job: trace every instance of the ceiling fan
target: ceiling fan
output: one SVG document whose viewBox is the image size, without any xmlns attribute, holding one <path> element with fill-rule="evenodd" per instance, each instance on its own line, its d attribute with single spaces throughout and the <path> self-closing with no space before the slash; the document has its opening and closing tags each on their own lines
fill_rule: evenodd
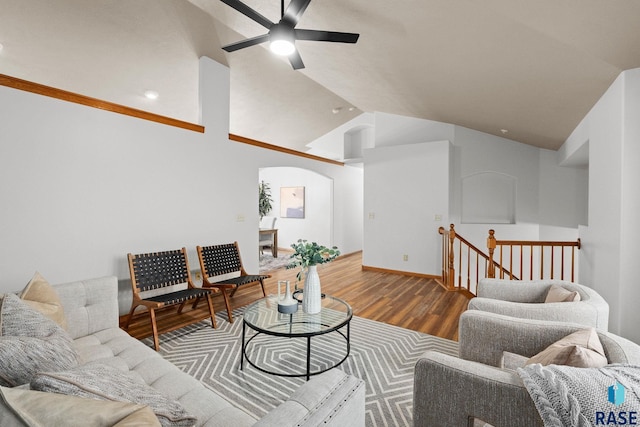
<svg viewBox="0 0 640 427">
<path fill-rule="evenodd" d="M 281 0 L 281 18 L 278 23 L 274 23 L 253 9 L 238 0 L 220 0 L 231 7 L 268 29 L 268 33 L 221 47 L 226 51 L 231 52 L 269 41 L 271 50 L 278 55 L 288 56 L 290 63 L 295 70 L 304 68 L 304 64 L 295 44 L 295 40 L 304 40 L 349 43 L 356 43 L 360 34 L 306 29 L 296 29 L 295 27 L 311 0 L 291 0 L 285 11 L 284 0 Z"/>
</svg>

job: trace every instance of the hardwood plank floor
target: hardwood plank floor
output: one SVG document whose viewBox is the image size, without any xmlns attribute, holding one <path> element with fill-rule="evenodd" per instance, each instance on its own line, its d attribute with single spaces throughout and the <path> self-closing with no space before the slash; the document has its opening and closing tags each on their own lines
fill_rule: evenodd
<svg viewBox="0 0 640 427">
<path fill-rule="evenodd" d="M 446 291 L 436 280 L 375 271 L 362 270 L 362 252 L 339 257 L 329 264 L 320 265 L 318 271 L 321 279 L 322 291 L 345 300 L 352 306 L 354 315 L 453 340 L 458 340 L 458 321 L 460 314 L 466 310 L 469 298 L 462 293 Z M 181 315 L 176 315 L 176 308 L 172 307 L 156 315 L 159 331 L 179 328 L 188 323 L 209 317 L 206 305 L 202 302 L 196 310 L 186 307 Z M 265 281 L 266 294 L 277 294 L 277 280 L 290 280 L 292 285 L 295 283 L 297 270 L 280 269 L 267 273 L 273 276 Z M 259 285 L 239 289 L 232 300 L 232 306 L 236 308 L 249 304 L 262 296 Z M 151 335 L 149 318 L 146 312 L 135 316 L 128 332 L 138 339 Z M 214 299 L 214 308 L 216 312 L 225 310 L 223 298 L 217 295 Z"/>
</svg>

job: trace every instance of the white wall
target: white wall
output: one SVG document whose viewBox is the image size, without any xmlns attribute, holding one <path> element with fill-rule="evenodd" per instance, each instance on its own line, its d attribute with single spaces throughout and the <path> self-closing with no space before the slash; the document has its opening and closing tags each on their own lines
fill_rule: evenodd
<svg viewBox="0 0 640 427">
<path fill-rule="evenodd" d="M 496 172 L 515 178 L 516 184 L 516 195 L 515 220 L 516 224 L 539 224 L 539 149 L 534 147 L 455 125 L 454 152 L 454 180 L 452 188 L 453 212 L 453 219 L 457 226 L 461 221 L 460 214 L 462 210 L 461 178 L 484 172 Z"/>
<path fill-rule="evenodd" d="M 603 296 L 610 306 L 610 317 L 609 328 L 615 332 L 619 332 L 621 307 L 619 286 L 620 280 L 619 259 L 620 253 L 620 237 L 621 177 L 619 173 L 621 166 L 621 151 L 623 134 L 622 119 L 623 79 L 619 77 L 593 108 L 580 125 L 586 127 L 589 144 L 589 209 L 588 226 L 581 228 L 580 236 L 582 241 L 580 278 L 583 283 L 593 288 Z M 584 138 L 581 131 L 574 132 L 569 139 L 576 135 Z"/>
<path fill-rule="evenodd" d="M 365 127 L 370 127 L 374 125 L 375 118 L 373 113 L 363 113 L 353 119 L 311 142 L 307 145 L 309 148 L 308 153 L 321 156 L 332 159 L 339 160 L 344 160 L 345 144 L 345 136 L 350 130 Z"/>
<path fill-rule="evenodd" d="M 458 126 L 375 112 L 375 126 L 376 148 L 365 151 L 364 164 L 365 177 L 364 222 L 364 265 L 410 272 L 438 275 L 441 271 L 440 241 L 437 230 L 440 225 L 448 229 L 448 224 L 454 222 L 457 231 L 479 248 L 485 249 L 488 230 L 494 228 L 499 239 L 523 239 L 538 240 L 542 234 L 549 235 L 550 230 L 557 230 L 562 236 L 555 239 L 570 240 L 577 238 L 577 225 L 586 218 L 587 188 L 585 170 L 561 167 L 553 152 Z M 492 173 L 507 176 L 515 182 L 515 224 L 461 224 L 462 204 L 462 181 L 485 173 Z M 446 151 L 434 149 L 436 143 L 426 143 L 444 135 L 454 138 Z M 489 200 L 495 188 L 480 188 L 474 200 L 478 203 Z M 411 198 L 416 205 L 406 211 L 398 210 L 398 205 L 406 198 Z M 407 252 L 417 253 L 419 258 L 409 253 L 409 263 L 401 260 Z M 430 242 L 427 250 L 414 242 Z M 572 203 L 558 203 L 567 194 Z M 433 221 L 435 214 L 442 214 L 442 222 Z M 376 219 L 369 219 L 369 213 L 374 213 Z"/>
<path fill-rule="evenodd" d="M 640 181 L 640 114 L 640 68 L 624 72 L 625 92 L 623 119 L 624 123 L 624 140 L 621 156 L 622 161 L 621 198 L 620 218 L 621 226 L 620 264 L 620 326 L 619 330 L 622 335 L 640 343 L 640 311 L 638 307 L 640 303 L 640 293 L 638 263 L 640 256 L 640 246 L 637 241 L 640 237 L 640 222 L 638 213 L 640 212 L 640 192 L 638 188 Z"/>
<path fill-rule="evenodd" d="M 637 327 L 640 322 L 640 314 L 637 308 L 640 301 L 640 289 L 637 285 L 637 262 L 640 252 L 637 241 L 640 236 L 640 223 L 636 217 L 640 207 L 640 194 L 637 187 L 640 180 L 640 172 L 637 166 L 640 161 L 640 125 L 637 119 L 640 114 L 640 70 L 636 69 L 623 72 L 581 122 L 564 144 L 564 152 L 575 151 L 587 143 L 589 150 L 589 209 L 588 226 L 580 227 L 580 235 L 583 245 L 580 268 L 581 281 L 597 290 L 610 304 L 610 330 L 634 341 L 640 343 L 640 331 Z"/>
<path fill-rule="evenodd" d="M 539 189 L 540 193 L 539 198 L 539 222 L 544 225 L 550 225 L 564 227 L 571 227 L 577 230 L 577 225 L 586 225 L 588 221 L 588 192 L 589 170 L 585 167 L 560 167 L 558 153 L 550 150 L 540 149 Z"/>
<path fill-rule="evenodd" d="M 121 291 L 130 296 L 131 290 L 125 286 L 129 275 L 125 254 L 156 251 L 187 247 L 192 270 L 197 268 L 196 246 L 238 240 L 247 271 L 258 271 L 258 239 L 257 184 L 259 167 L 286 166 L 308 169 L 332 178 L 334 182 L 334 210 L 341 214 L 334 216 L 335 243 L 342 250 L 352 252 L 362 248 L 362 196 L 348 192 L 362 183 L 362 171 L 228 141 L 229 69 L 206 58 L 201 58 L 201 92 L 202 120 L 207 132 L 202 134 L 41 96 L 0 86 L 0 257 L 0 292 L 20 290 L 37 270 L 53 283 L 115 274 L 121 281 Z M 339 234 L 347 227 L 352 233 Z"/>
<path fill-rule="evenodd" d="M 454 126 L 450 124 L 429 120 L 409 117 L 386 113 L 376 112 L 374 114 L 375 138 L 375 147 L 379 147 L 410 144 L 420 143 L 432 141 L 454 141 Z"/>
<path fill-rule="evenodd" d="M 272 191 L 272 211 L 268 214 L 277 218 L 276 225 L 278 232 L 278 247 L 283 248 L 288 248 L 299 239 L 314 241 L 326 246 L 332 246 L 334 241 L 333 230 L 333 219 L 334 215 L 333 202 L 333 180 L 317 173 L 303 169 L 287 167 L 262 168 L 259 173 L 259 180 L 269 184 Z M 282 187 L 296 187 L 301 186 L 305 188 L 305 213 L 304 218 L 286 218 L 281 216 L 280 191 Z"/>
<path fill-rule="evenodd" d="M 449 177 L 450 145 L 448 141 L 391 146 L 365 150 L 364 155 L 364 242 L 363 265 L 381 268 L 425 274 L 439 275 L 441 271 L 441 255 L 437 230 L 438 226 L 448 224 L 449 212 Z M 403 255 L 407 255 L 409 260 L 403 261 Z M 440 220 L 436 221 L 436 215 L 441 216 Z"/>
</svg>

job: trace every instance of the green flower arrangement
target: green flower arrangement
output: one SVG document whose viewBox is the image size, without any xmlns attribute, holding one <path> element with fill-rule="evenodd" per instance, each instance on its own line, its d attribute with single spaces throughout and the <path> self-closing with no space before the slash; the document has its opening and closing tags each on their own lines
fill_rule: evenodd
<svg viewBox="0 0 640 427">
<path fill-rule="evenodd" d="M 309 242 L 306 240 L 299 239 L 296 243 L 291 245 L 295 252 L 290 256 L 291 260 L 287 267 L 289 269 L 299 267 L 301 268 L 297 275 L 297 280 L 300 281 L 302 277 L 302 274 L 309 266 L 314 265 L 322 264 L 330 262 L 340 255 L 340 252 L 336 246 L 329 248 L 319 245 L 315 242 Z"/>
</svg>

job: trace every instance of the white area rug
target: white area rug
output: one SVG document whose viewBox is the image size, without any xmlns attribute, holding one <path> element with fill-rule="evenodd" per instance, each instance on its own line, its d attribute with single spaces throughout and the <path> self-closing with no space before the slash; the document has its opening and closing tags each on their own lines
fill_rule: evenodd
<svg viewBox="0 0 640 427">
<path fill-rule="evenodd" d="M 160 336 L 160 353 L 183 370 L 215 390 L 220 391 L 235 404 L 258 418 L 285 400 L 296 389 L 305 382 L 305 378 L 288 378 L 262 373 L 245 362 L 244 370 L 239 370 L 240 358 L 243 309 L 234 310 L 234 323 L 230 324 L 226 319 L 226 312 L 217 313 L 219 329 L 212 329 L 208 320 Z M 456 342 L 354 316 L 351 322 L 351 352 L 346 361 L 336 369 L 341 369 L 364 380 L 366 384 L 366 414 L 367 426 L 412 426 L 413 374 L 415 364 L 420 355 L 427 350 L 435 350 L 454 355 L 458 354 L 458 346 Z M 252 357 L 259 361 L 260 365 L 293 369 L 304 367 L 305 356 L 303 343 L 296 344 L 295 339 L 287 341 L 291 344 L 284 349 L 282 343 L 272 342 L 263 343 Z M 314 340 L 313 354 L 325 354 L 329 357 L 344 357 L 344 342 Z M 340 340 L 338 334 L 333 333 L 328 335 Z M 316 364 L 325 363 L 320 357 Z M 151 340 L 147 338 L 146 343 L 151 346 Z M 264 337 L 269 340 L 274 337 Z"/>
</svg>

